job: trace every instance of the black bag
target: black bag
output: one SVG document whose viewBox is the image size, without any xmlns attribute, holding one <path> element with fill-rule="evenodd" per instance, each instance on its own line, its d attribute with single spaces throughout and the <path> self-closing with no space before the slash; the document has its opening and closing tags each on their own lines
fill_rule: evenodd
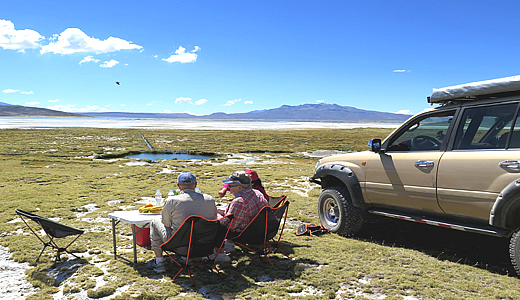
<svg viewBox="0 0 520 300">
<path fill-rule="evenodd" d="M 331 232 L 322 225 L 317 225 L 312 223 L 310 224 L 302 224 L 297 230 L 296 234 L 297 236 L 308 235 L 308 236 L 319 235 Z"/>
</svg>

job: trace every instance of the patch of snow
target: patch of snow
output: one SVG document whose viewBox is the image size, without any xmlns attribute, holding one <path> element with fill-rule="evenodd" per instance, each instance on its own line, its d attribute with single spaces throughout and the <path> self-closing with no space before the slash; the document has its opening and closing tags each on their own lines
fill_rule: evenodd
<svg viewBox="0 0 520 300">
<path fill-rule="evenodd" d="M 83 217 L 84 216 L 99 209 L 96 204 L 88 204 L 78 208 L 77 207 L 75 213 L 77 218 Z"/>
<path fill-rule="evenodd" d="M 3 300 L 7 300 L 24 299 L 30 295 L 39 291 L 39 288 L 32 286 L 26 279 L 25 270 L 30 269 L 29 263 L 19 263 L 10 259 L 11 254 L 6 247 L 0 246 L 0 294 Z"/>
<path fill-rule="evenodd" d="M 121 203 L 122 200 L 117 199 L 119 200 L 111 200 L 107 201 L 107 204 L 111 206 L 114 205 Z"/>
<path fill-rule="evenodd" d="M 288 294 L 292 297 L 301 297 L 310 296 L 323 295 L 323 292 L 313 287 L 306 287 L 303 291 L 296 293 L 290 293 Z"/>
<path fill-rule="evenodd" d="M 302 152 L 302 154 L 307 156 L 312 157 L 321 158 L 330 156 L 343 154 L 347 154 L 348 152 L 341 151 L 337 150 L 315 150 L 315 151 L 308 153 L 310 152 Z"/>
<path fill-rule="evenodd" d="M 122 167 L 126 165 L 127 166 L 140 166 L 151 165 L 150 163 L 143 161 L 132 161 L 134 162 L 130 162 L 123 164 L 125 165 L 120 165 L 120 167 Z"/>
</svg>

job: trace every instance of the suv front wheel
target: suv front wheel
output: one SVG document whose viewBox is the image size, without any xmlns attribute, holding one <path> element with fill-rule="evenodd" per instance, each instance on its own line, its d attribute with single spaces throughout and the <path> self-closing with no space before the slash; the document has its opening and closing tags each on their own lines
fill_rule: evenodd
<svg viewBox="0 0 520 300">
<path fill-rule="evenodd" d="M 348 236 L 354 234 L 360 230 L 363 223 L 360 209 L 353 206 L 350 195 L 346 187 L 340 186 L 333 186 L 323 190 L 318 200 L 318 211 L 321 224 L 332 232 L 345 236 Z"/>
<path fill-rule="evenodd" d="M 520 228 L 518 228 L 512 236 L 510 240 L 509 250 L 510 258 L 512 264 L 516 271 L 519 276 L 520 274 Z"/>
</svg>

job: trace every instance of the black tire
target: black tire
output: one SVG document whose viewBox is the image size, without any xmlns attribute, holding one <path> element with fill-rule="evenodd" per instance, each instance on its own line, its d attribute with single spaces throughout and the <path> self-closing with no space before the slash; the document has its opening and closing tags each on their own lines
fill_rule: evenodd
<svg viewBox="0 0 520 300">
<path fill-rule="evenodd" d="M 515 232 L 510 239 L 509 249 L 510 259 L 513 266 L 519 276 L 520 276 L 520 228 L 518 228 Z"/>
<path fill-rule="evenodd" d="M 346 187 L 340 186 L 334 186 L 324 189 L 320 195 L 318 202 L 318 213 L 321 224 L 331 231 L 340 235 L 347 236 L 353 235 L 361 229 L 363 222 L 363 220 L 360 209 L 353 206 L 350 195 Z"/>
</svg>

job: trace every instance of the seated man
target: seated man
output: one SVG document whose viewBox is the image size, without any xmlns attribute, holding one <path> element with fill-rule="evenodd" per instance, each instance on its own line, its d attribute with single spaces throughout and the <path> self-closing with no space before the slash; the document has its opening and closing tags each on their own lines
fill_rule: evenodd
<svg viewBox="0 0 520 300">
<path fill-rule="evenodd" d="M 160 246 L 170 238 L 182 224 L 185 219 L 192 215 L 197 215 L 209 220 L 216 219 L 217 211 L 214 198 L 212 196 L 195 192 L 197 184 L 196 178 L 194 174 L 189 172 L 184 172 L 179 175 L 177 181 L 177 185 L 180 190 L 180 194 L 167 199 L 163 207 L 161 219 L 154 219 L 150 224 L 150 232 L 151 248 L 155 254 L 155 263 L 152 262 L 152 268 L 158 273 L 162 273 L 166 271 L 162 250 Z"/>
<path fill-rule="evenodd" d="M 238 235 L 254 218 L 259 211 L 264 207 L 269 205 L 267 200 L 259 190 L 252 188 L 252 182 L 250 174 L 244 171 L 236 171 L 228 178 L 222 181 L 228 185 L 231 192 L 235 197 L 228 206 L 225 214 L 233 214 L 234 216 L 233 221 L 229 230 L 228 237 L 232 238 Z M 227 252 L 234 252 L 234 243 L 227 240 L 223 249 Z M 228 225 L 228 221 L 225 218 L 223 221 L 224 225 Z"/>
</svg>

